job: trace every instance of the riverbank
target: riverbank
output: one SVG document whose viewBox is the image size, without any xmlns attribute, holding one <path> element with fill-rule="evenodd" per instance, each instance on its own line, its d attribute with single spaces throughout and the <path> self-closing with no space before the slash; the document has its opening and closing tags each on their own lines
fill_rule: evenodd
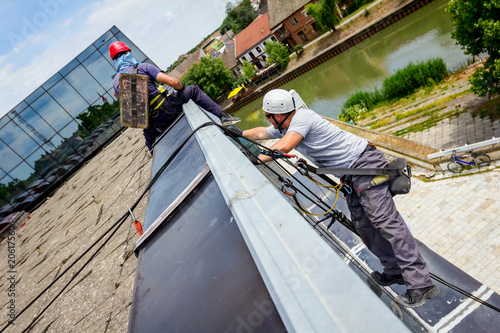
<svg viewBox="0 0 500 333">
<path fill-rule="evenodd" d="M 363 41 L 379 31 L 403 18 L 434 0 L 410 0 L 392 1 L 384 0 L 375 2 L 367 8 L 368 15 L 361 15 L 358 13 L 365 13 L 363 9 L 359 12 L 345 19 L 338 27 L 335 31 L 326 33 L 306 45 L 303 54 L 299 57 L 293 57 L 285 70 L 280 71 L 280 74 L 273 76 L 271 81 L 258 86 L 253 93 L 242 99 L 234 103 L 230 100 L 222 101 L 223 110 L 228 113 L 232 113 L 243 106 L 261 97 L 268 91 L 277 88 L 295 78 L 336 56 Z"/>
<path fill-rule="evenodd" d="M 344 129 L 371 140 L 388 149 L 393 150 L 407 157 L 414 158 L 431 165 L 435 169 L 439 171 L 444 168 L 439 164 L 446 163 L 451 156 L 445 156 L 441 158 L 428 159 L 427 155 L 443 150 L 447 150 L 477 143 L 500 137 L 500 119 L 493 113 L 483 111 L 488 103 L 498 103 L 499 97 L 489 101 L 486 97 L 478 97 L 472 93 L 468 79 L 476 69 L 482 66 L 482 61 L 480 60 L 456 72 L 438 84 L 431 87 L 424 87 L 407 97 L 396 102 L 385 105 L 364 114 L 357 122 L 357 127 L 337 121 L 334 123 Z M 495 160 L 500 158 L 500 144 L 486 146 L 477 150 L 487 153 Z M 415 161 L 415 164 L 430 168 L 426 166 Z"/>
</svg>

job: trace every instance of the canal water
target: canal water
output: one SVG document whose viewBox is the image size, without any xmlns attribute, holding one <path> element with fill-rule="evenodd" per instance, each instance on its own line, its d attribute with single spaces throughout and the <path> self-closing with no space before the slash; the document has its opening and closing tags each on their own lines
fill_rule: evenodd
<svg viewBox="0 0 500 333">
<path fill-rule="evenodd" d="M 462 50 L 451 36 L 453 29 L 449 14 L 444 12 L 449 0 L 436 0 L 329 60 L 280 87 L 287 90 L 295 89 L 308 105 L 316 112 L 324 116 L 337 119 L 343 105 L 349 96 L 360 90 L 372 90 L 376 87 L 380 87 L 384 79 L 409 63 L 423 61 L 437 57 L 442 57 L 450 70 L 465 63 L 467 59 Z M 242 121 L 239 125 L 243 130 L 257 126 L 270 126 L 261 111 L 262 97 L 235 112 L 236 116 L 240 117 Z"/>
</svg>

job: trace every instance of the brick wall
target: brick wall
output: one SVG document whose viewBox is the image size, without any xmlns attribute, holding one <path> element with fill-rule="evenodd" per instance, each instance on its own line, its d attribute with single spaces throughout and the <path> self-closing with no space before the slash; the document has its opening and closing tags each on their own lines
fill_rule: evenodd
<svg viewBox="0 0 500 333">
<path fill-rule="evenodd" d="M 304 44 L 318 36 L 320 34 L 313 28 L 314 18 L 306 15 L 304 6 L 292 15 L 283 21 L 284 28 L 289 31 L 291 35 L 286 41 L 290 46 L 293 49 L 294 46 L 298 44 Z"/>
</svg>

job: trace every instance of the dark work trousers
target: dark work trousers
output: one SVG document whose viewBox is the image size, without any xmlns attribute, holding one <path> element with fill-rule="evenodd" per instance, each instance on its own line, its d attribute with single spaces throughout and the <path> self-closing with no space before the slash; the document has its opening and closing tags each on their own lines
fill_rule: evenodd
<svg viewBox="0 0 500 333">
<path fill-rule="evenodd" d="M 367 248 L 378 257 L 384 268 L 384 273 L 393 275 L 402 274 L 408 289 L 414 289 L 432 286 L 427 265 L 420 253 L 415 239 L 411 234 L 395 205 L 387 183 L 369 189 L 362 197 L 358 197 L 355 191 L 365 188 L 374 176 L 352 176 L 353 193 L 347 196 L 347 202 L 351 215 L 351 219 Z M 350 168 L 385 168 L 388 162 L 382 153 L 373 147 L 369 146 Z"/>
<path fill-rule="evenodd" d="M 220 118 L 223 109 L 217 104 L 196 85 L 189 85 L 177 93 L 177 96 L 168 98 L 164 105 L 162 105 L 161 110 L 156 117 L 150 117 L 149 122 L 150 124 L 148 128 L 143 131 L 146 141 L 146 145 L 151 152 L 152 150 L 152 146 L 158 136 L 162 134 L 177 117 L 182 111 L 182 105 L 191 99 L 200 107 Z"/>
</svg>

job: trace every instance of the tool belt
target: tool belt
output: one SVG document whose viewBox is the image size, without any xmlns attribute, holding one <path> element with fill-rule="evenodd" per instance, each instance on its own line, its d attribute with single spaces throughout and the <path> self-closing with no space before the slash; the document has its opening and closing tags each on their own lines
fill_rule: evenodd
<svg viewBox="0 0 500 333">
<path fill-rule="evenodd" d="M 344 184 L 352 188 L 352 181 L 350 176 L 355 175 L 371 175 L 375 176 L 366 187 L 356 192 L 359 198 L 360 197 L 364 196 L 369 189 L 380 185 L 389 182 L 389 189 L 392 195 L 405 194 L 409 193 L 411 186 L 411 167 L 409 166 L 404 158 L 396 158 L 387 165 L 387 168 L 361 168 L 357 169 L 349 168 L 316 168 L 306 164 L 307 170 L 312 173 L 319 175 L 332 174 L 341 174 L 345 175 L 341 179 Z"/>
</svg>

